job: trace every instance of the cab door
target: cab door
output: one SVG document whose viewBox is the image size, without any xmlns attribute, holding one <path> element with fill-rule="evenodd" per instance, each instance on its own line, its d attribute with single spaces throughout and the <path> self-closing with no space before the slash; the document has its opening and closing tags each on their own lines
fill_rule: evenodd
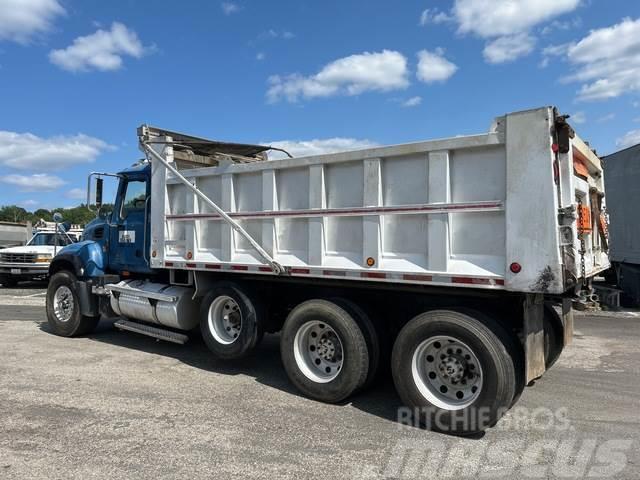
<svg viewBox="0 0 640 480">
<path fill-rule="evenodd" d="M 149 183 L 145 177 L 127 177 L 122 180 L 119 188 L 118 197 L 113 214 L 110 232 L 109 261 L 111 269 L 118 272 L 123 271 L 143 273 L 151 271 L 148 265 L 148 252 L 145 243 L 148 235 Z"/>
</svg>

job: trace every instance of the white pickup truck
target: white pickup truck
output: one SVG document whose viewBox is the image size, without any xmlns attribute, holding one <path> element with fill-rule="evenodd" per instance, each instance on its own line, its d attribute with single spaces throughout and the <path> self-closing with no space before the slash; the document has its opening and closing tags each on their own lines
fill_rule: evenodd
<svg viewBox="0 0 640 480">
<path fill-rule="evenodd" d="M 36 232 L 26 245 L 7 248 L 0 251 L 0 283 L 5 287 L 13 287 L 22 281 L 46 278 L 51 260 L 61 248 L 79 240 L 82 233 L 78 231 L 58 232 L 56 236 L 55 229 L 48 228 Z"/>
</svg>

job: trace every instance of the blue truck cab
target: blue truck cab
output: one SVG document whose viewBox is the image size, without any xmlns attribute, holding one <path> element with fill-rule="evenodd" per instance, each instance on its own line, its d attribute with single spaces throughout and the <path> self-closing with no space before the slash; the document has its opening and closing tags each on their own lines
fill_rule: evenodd
<svg viewBox="0 0 640 480">
<path fill-rule="evenodd" d="M 88 317 L 99 317 L 101 310 L 108 309 L 108 302 L 101 306 L 100 297 L 92 294 L 106 283 L 116 282 L 121 278 L 152 277 L 154 272 L 149 266 L 149 234 L 150 180 L 151 168 L 149 162 L 140 162 L 116 174 L 108 174 L 119 179 L 113 210 L 109 212 L 101 212 L 101 198 L 97 198 L 98 209 L 96 218 L 86 225 L 83 234 L 84 241 L 67 246 L 58 253 L 50 264 L 49 274 L 54 288 L 60 281 L 68 286 L 61 291 L 68 297 L 76 294 L 82 315 Z M 71 297 L 65 303 L 52 298 L 51 302 L 62 312 L 65 305 L 71 305 Z M 99 175 L 100 192 L 96 197 L 101 197 L 101 180 Z"/>
</svg>

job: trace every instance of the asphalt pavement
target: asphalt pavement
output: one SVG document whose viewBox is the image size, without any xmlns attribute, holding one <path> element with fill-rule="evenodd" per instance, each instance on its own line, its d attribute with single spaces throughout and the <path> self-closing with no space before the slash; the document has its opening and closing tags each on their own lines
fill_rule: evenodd
<svg viewBox="0 0 640 480">
<path fill-rule="evenodd" d="M 201 340 L 180 346 L 113 329 L 110 321 L 102 321 L 95 333 L 83 338 L 66 339 L 51 334 L 44 320 L 44 284 L 25 284 L 22 288 L 0 289 L 0 479 L 175 478 L 239 479 L 250 478 L 352 478 L 356 479 L 409 478 L 640 478 L 640 314 L 577 315 L 575 340 L 555 366 L 523 394 L 516 406 L 493 428 L 469 439 L 440 434 L 411 426 L 389 379 L 384 377 L 374 387 L 342 405 L 327 405 L 302 397 L 290 386 L 280 362 L 277 336 L 269 334 L 253 356 L 237 363 L 224 363 L 211 358 Z"/>
</svg>

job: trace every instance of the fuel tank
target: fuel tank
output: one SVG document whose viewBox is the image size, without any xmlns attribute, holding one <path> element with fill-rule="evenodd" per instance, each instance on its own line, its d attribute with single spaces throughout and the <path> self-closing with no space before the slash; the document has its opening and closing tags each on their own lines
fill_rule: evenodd
<svg viewBox="0 0 640 480">
<path fill-rule="evenodd" d="M 186 287 L 150 282 L 142 280 L 125 280 L 113 285 L 118 288 L 112 290 L 111 301 L 111 308 L 120 316 L 183 330 L 191 330 L 199 324 L 199 302 L 193 299 L 194 290 Z"/>
</svg>

